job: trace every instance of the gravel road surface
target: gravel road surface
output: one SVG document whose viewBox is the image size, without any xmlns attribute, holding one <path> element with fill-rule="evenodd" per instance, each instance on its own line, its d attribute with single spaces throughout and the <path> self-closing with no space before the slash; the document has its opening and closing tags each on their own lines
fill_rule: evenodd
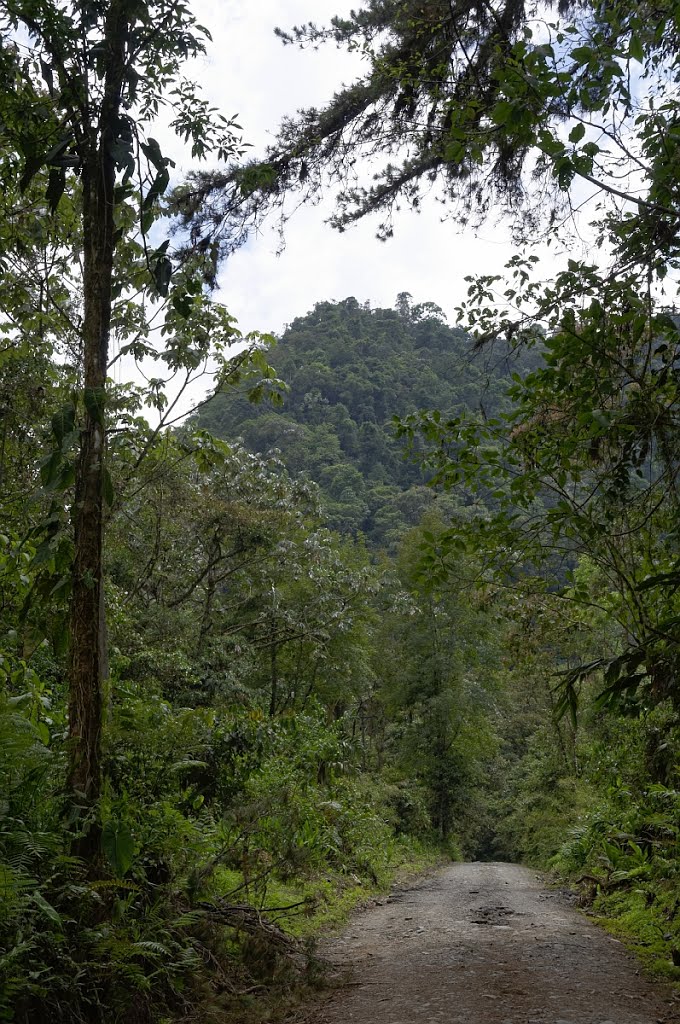
<svg viewBox="0 0 680 1024">
<path fill-rule="evenodd" d="M 680 1021 L 680 1000 L 663 986 L 651 984 L 640 976 L 638 965 L 621 944 L 593 925 L 560 894 L 549 890 L 535 872 L 513 865 L 497 863 L 454 864 L 410 889 L 394 892 L 383 904 L 361 912 L 344 934 L 328 942 L 322 952 L 339 967 L 351 967 L 350 983 L 334 992 L 330 1000 L 309 1019 L 310 1024 L 567 1024 L 669 1024 Z"/>
</svg>

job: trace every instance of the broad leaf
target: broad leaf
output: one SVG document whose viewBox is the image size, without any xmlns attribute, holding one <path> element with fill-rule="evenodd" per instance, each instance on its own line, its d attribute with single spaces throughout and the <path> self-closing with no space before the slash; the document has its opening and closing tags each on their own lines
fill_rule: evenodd
<svg viewBox="0 0 680 1024">
<path fill-rule="evenodd" d="M 134 853 L 134 841 L 130 829 L 126 823 L 112 819 L 104 824 L 101 838 L 102 848 L 115 874 L 120 877 L 124 876 L 132 865 Z"/>
</svg>

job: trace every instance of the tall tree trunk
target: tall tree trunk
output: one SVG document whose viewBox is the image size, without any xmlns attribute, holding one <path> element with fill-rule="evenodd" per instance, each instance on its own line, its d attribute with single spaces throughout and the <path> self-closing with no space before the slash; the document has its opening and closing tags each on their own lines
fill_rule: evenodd
<svg viewBox="0 0 680 1024">
<path fill-rule="evenodd" d="M 278 645 L 274 641 L 270 648 L 270 696 L 269 717 L 273 718 L 276 714 L 278 703 Z M 272 629 L 275 629 L 275 621 L 272 619 Z"/>
<path fill-rule="evenodd" d="M 75 852 L 88 860 L 97 859 L 100 834 L 96 808 L 101 792 L 101 746 L 104 704 L 103 686 L 107 667 L 106 635 L 103 590 L 103 539 L 105 432 L 105 396 L 111 315 L 114 242 L 114 192 L 116 169 L 113 145 L 118 136 L 121 95 L 128 24 L 125 12 L 125 0 L 112 0 L 107 18 L 104 45 L 106 52 L 106 74 L 98 122 L 90 126 L 82 150 L 84 277 L 83 349 L 85 410 L 76 469 L 75 494 L 73 513 L 75 550 L 72 577 L 69 706 L 70 756 L 67 786 L 78 805 L 92 818 L 87 833 L 75 843 Z"/>
</svg>

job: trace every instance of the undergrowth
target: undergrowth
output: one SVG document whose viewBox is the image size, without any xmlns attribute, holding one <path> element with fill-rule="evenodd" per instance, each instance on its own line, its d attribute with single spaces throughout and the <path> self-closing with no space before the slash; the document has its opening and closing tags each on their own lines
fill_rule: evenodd
<svg viewBox="0 0 680 1024">
<path fill-rule="evenodd" d="M 30 696 L 0 706 L 0 736 L 7 739 L 0 752 L 0 1020 L 22 1024 L 75 1024 L 80 1021 L 123 1024 L 158 1024 L 169 1021 L 256 1021 L 274 1018 L 320 984 L 323 973 L 313 954 L 314 935 L 341 922 L 357 904 L 384 890 L 402 868 L 422 869 L 437 860 L 437 845 L 411 833 L 400 812 L 409 783 L 357 771 L 340 723 L 329 726 L 317 710 L 271 721 L 256 708 L 175 709 L 160 698 L 119 689 L 109 732 L 105 794 L 102 800 L 102 858 L 94 871 L 69 852 L 72 838 L 88 824 L 60 820 L 60 792 L 63 784 L 62 725 L 51 715 L 51 701 L 42 690 L 38 705 Z M 39 727 L 49 717 L 51 733 Z"/>
<path fill-rule="evenodd" d="M 581 815 L 571 829 L 567 840 L 549 863 L 550 868 L 579 887 L 582 900 L 611 932 L 625 941 L 640 957 L 644 965 L 656 975 L 680 984 L 680 796 L 674 770 L 664 783 L 627 779 L 621 774 L 607 790 L 596 794 L 590 811 Z"/>
</svg>

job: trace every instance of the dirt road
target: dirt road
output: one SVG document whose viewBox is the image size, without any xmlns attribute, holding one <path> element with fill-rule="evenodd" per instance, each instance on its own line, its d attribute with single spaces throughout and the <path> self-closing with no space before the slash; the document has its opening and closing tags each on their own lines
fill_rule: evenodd
<svg viewBox="0 0 680 1024">
<path fill-rule="evenodd" d="M 547 890 L 537 874 L 509 864 L 474 863 L 453 865 L 411 889 L 393 893 L 383 904 L 360 914 L 346 933 L 328 943 L 324 952 L 336 964 L 352 967 L 351 984 L 338 990 L 312 1020 L 314 1024 L 550 1024 L 650 1024 L 680 1022 L 680 1004 L 665 988 L 651 985 L 637 974 L 638 966 L 619 943 L 594 926 L 559 894 Z"/>
</svg>

